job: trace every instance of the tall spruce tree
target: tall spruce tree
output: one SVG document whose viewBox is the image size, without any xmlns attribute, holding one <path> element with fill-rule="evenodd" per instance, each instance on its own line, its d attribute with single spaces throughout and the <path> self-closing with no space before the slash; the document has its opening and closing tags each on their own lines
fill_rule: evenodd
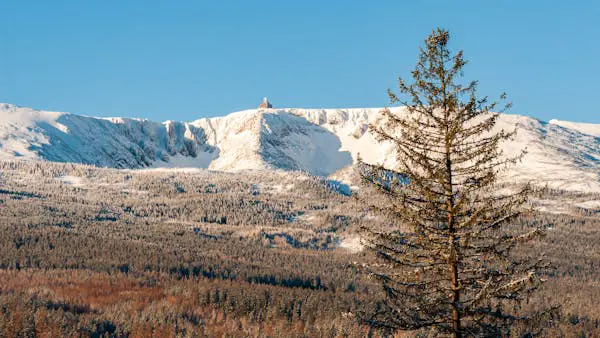
<svg viewBox="0 0 600 338">
<path fill-rule="evenodd" d="M 370 129 L 379 140 L 392 143 L 398 165 L 394 168 L 361 163 L 359 171 L 367 187 L 372 185 L 388 199 L 387 207 L 373 207 L 392 216 L 401 227 L 390 231 L 373 228 L 364 228 L 364 243 L 379 256 L 380 263 L 370 267 L 371 272 L 382 284 L 387 298 L 377 312 L 365 318 L 371 325 L 392 329 L 416 330 L 423 329 L 454 336 L 496 336 L 510 334 L 510 325 L 528 318 L 518 310 L 519 303 L 538 286 L 541 261 L 514 256 L 512 250 L 519 242 L 527 242 L 544 232 L 539 228 L 520 234 L 511 231 L 510 224 L 523 210 L 530 188 L 526 186 L 509 193 L 500 193 L 496 183 L 499 172 L 517 163 L 524 153 L 512 157 L 504 155 L 499 145 L 515 135 L 515 130 L 505 131 L 494 128 L 501 112 L 509 108 L 509 103 L 499 110 L 498 104 L 476 96 L 477 81 L 461 84 L 459 80 L 466 62 L 462 52 L 451 53 L 448 47 L 449 32 L 437 28 L 426 39 L 412 74 L 413 82 L 409 84 L 399 79 L 399 94 L 388 91 L 392 103 L 406 107 L 395 111 L 384 109 L 379 123 L 371 124 Z"/>
</svg>

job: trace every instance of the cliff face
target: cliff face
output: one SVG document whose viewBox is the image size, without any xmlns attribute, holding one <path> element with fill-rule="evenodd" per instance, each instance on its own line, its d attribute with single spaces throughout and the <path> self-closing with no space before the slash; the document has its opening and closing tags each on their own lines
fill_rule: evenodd
<svg viewBox="0 0 600 338">
<path fill-rule="evenodd" d="M 158 161 L 167 161 L 172 158 L 181 157 L 188 157 L 206 160 L 198 162 L 198 166 L 208 166 L 210 157 L 217 155 L 219 150 L 207 144 L 205 131 L 188 123 L 168 121 L 164 123 L 158 123 L 143 119 L 109 118 L 101 119 L 65 113 L 41 111 L 4 104 L 0 108 L 0 159 L 14 158 L 35 159 L 43 159 L 48 161 L 85 163 L 103 167 L 130 168 L 147 167 Z"/>
</svg>

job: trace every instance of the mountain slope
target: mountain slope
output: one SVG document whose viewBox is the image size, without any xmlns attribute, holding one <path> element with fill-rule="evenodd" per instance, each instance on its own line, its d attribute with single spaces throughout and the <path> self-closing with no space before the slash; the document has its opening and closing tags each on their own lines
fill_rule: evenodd
<svg viewBox="0 0 600 338">
<path fill-rule="evenodd" d="M 14 158 L 39 159 L 62 162 L 76 162 L 108 167 L 125 168 L 146 167 L 158 160 L 167 160 L 171 157 L 179 155 L 198 159 L 198 166 L 207 166 L 218 151 L 213 147 L 207 145 L 204 130 L 185 123 L 168 121 L 162 124 L 140 119 L 109 118 L 101 119 L 65 113 L 41 111 L 0 103 L 0 159 Z"/>
<path fill-rule="evenodd" d="M 328 176 L 355 163 L 358 157 L 369 163 L 380 163 L 392 167 L 396 164 L 392 145 L 378 142 L 368 130 L 368 124 L 378 122 L 380 108 L 348 109 L 266 109 L 241 111 L 222 117 L 200 119 L 189 123 L 169 121 L 161 123 L 140 119 L 110 118 L 103 119 L 64 113 L 41 111 L 0 103 L 0 159 L 19 158 L 81 163 L 120 168 L 167 167 L 193 167 L 227 171 L 251 169 L 277 169 L 306 171 L 314 175 Z M 586 191 L 600 191 L 600 125 L 580 124 L 554 120 L 549 123 L 519 115 L 502 115 L 496 128 L 511 129 L 518 125 L 519 131 L 515 140 L 505 144 L 504 149 L 507 154 L 515 154 L 525 146 L 529 151 L 521 164 L 508 172 L 504 179 L 508 181 L 529 181 L 559 189 Z"/>
</svg>

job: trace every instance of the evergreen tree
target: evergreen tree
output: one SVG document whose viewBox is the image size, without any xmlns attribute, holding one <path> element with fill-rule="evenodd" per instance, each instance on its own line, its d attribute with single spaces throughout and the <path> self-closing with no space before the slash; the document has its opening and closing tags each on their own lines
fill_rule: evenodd
<svg viewBox="0 0 600 338">
<path fill-rule="evenodd" d="M 418 330 L 427 329 L 456 337 L 508 335 L 511 324 L 528 318 L 519 311 L 519 303 L 539 285 L 539 272 L 543 265 L 540 261 L 514 256 L 512 250 L 517 243 L 529 241 L 544 232 L 540 228 L 518 235 L 509 225 L 523 210 L 530 188 L 526 186 L 513 193 L 500 193 L 496 184 L 498 175 L 508 167 L 517 163 L 525 152 L 513 157 L 504 155 L 499 145 L 515 136 L 515 131 L 494 130 L 500 112 L 504 112 L 510 105 L 498 110 L 498 104 L 476 96 L 477 81 L 459 84 L 465 62 L 462 52 L 451 53 L 448 47 L 449 33 L 438 28 L 427 37 L 412 75 L 414 82 L 409 84 L 399 79 L 399 94 L 388 91 L 392 104 L 400 104 L 406 107 L 398 111 L 383 110 L 381 119 L 369 127 L 379 140 L 393 144 L 398 165 L 394 168 L 361 163 L 359 171 L 367 187 L 374 187 L 388 199 L 387 207 L 373 206 L 377 210 L 392 216 L 400 226 L 390 231 L 372 228 L 364 228 L 364 239 L 369 249 L 375 252 L 381 263 L 370 266 L 370 271 L 382 284 L 387 297 L 384 305 L 365 319 L 372 325 L 390 329 Z"/>
</svg>

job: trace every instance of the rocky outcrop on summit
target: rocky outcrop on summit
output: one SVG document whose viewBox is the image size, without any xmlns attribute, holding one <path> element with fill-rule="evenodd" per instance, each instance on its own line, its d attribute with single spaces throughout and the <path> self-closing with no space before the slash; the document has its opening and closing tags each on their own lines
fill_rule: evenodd
<svg viewBox="0 0 600 338">
<path fill-rule="evenodd" d="M 266 97 L 264 97 L 262 102 L 261 103 L 258 107 L 259 109 L 272 108 L 272 104 L 270 103 Z"/>
</svg>

